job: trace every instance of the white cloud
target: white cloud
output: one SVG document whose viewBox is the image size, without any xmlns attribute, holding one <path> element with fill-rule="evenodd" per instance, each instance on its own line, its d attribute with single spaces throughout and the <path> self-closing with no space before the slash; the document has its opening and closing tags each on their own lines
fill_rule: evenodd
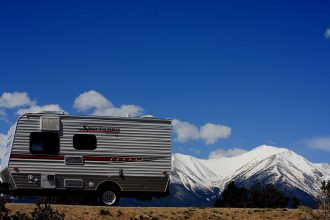
<svg viewBox="0 0 330 220">
<path fill-rule="evenodd" d="M 8 122 L 7 115 L 5 111 L 1 109 L 0 110 L 0 122 L 1 120 L 4 121 Z"/>
<path fill-rule="evenodd" d="M 197 155 L 201 154 L 201 151 L 192 147 L 187 147 L 181 146 L 178 148 L 182 151 L 190 151 L 195 154 Z"/>
<path fill-rule="evenodd" d="M 7 135 L 1 134 L 0 132 L 0 159 L 2 159 L 3 150 L 4 150 L 6 143 L 7 139 Z"/>
<path fill-rule="evenodd" d="M 186 142 L 186 141 L 199 139 L 200 135 L 199 134 L 199 130 L 196 126 L 191 124 L 187 122 L 183 122 L 179 120 L 175 119 L 172 122 L 173 127 L 176 134 L 176 140 L 180 142 Z"/>
<path fill-rule="evenodd" d="M 304 142 L 307 147 L 317 149 L 326 151 L 330 151 L 330 137 L 317 137 L 319 138 L 315 138 L 304 140 Z"/>
<path fill-rule="evenodd" d="M 0 108 L 14 108 L 18 107 L 31 105 L 35 103 L 34 102 L 30 100 L 29 95 L 25 92 L 13 92 L 15 93 L 4 92 L 0 98 Z"/>
<path fill-rule="evenodd" d="M 101 115 L 114 116 L 125 117 L 130 116 L 132 117 L 141 116 L 143 112 L 143 108 L 140 107 L 136 105 L 123 105 L 118 108 L 113 107 L 107 108 L 96 109 L 94 113 L 96 115 Z"/>
<path fill-rule="evenodd" d="M 85 112 L 90 110 L 94 110 L 92 114 L 97 115 L 117 116 L 121 117 L 125 117 L 129 116 L 134 117 L 142 115 L 143 111 L 143 108 L 139 106 L 135 105 L 123 105 L 119 107 L 115 107 L 111 102 L 111 101 L 106 98 L 101 94 L 94 90 L 90 90 L 81 94 L 74 100 L 74 104 L 73 107 L 77 109 L 79 111 Z"/>
<path fill-rule="evenodd" d="M 65 112 L 59 105 L 55 104 L 48 104 L 50 105 L 45 105 L 41 106 L 35 105 L 31 106 L 28 108 L 26 108 L 18 109 L 17 112 L 18 115 L 22 115 L 26 113 L 35 113 L 45 111 L 56 111 Z"/>
<path fill-rule="evenodd" d="M 90 90 L 79 95 L 74 101 L 74 108 L 78 109 L 80 111 L 86 111 L 93 108 L 98 109 L 108 108 L 112 108 L 113 107 L 112 103 L 108 100 L 101 94 L 93 90 Z"/>
<path fill-rule="evenodd" d="M 222 125 L 218 125 L 210 123 L 208 123 L 203 126 L 202 126 L 200 130 L 200 134 L 201 138 L 205 140 L 206 144 L 212 144 L 216 143 L 219 139 L 224 139 L 229 137 L 231 133 L 231 128 L 227 126 Z"/>
<path fill-rule="evenodd" d="M 327 28 L 324 34 L 324 37 L 330 39 L 330 28 Z"/>
<path fill-rule="evenodd" d="M 234 148 L 230 149 L 220 149 L 213 151 L 211 151 L 209 155 L 209 159 L 214 159 L 228 157 L 232 157 L 240 155 L 246 153 L 247 151 L 243 149 L 237 148 Z"/>
<path fill-rule="evenodd" d="M 206 124 L 199 129 L 198 127 L 194 125 L 187 122 L 183 122 L 179 120 L 175 119 L 172 122 L 173 127 L 176 135 L 176 140 L 179 142 L 185 142 L 191 140 L 196 140 L 200 139 L 204 140 L 207 145 L 216 143 L 219 139 L 225 139 L 229 137 L 231 133 L 231 128 L 227 126 L 209 123 Z"/>
<path fill-rule="evenodd" d="M 19 115 L 21 115 L 25 113 L 32 113 L 44 111 L 64 111 L 59 105 L 55 104 L 50 104 L 41 106 L 37 105 L 37 101 L 32 101 L 29 96 L 28 93 L 24 92 L 15 92 L 11 93 L 7 92 L 4 92 L 0 98 L 0 120 L 2 120 L 8 122 L 7 115 L 7 114 L 4 109 L 19 109 L 15 112 Z"/>
</svg>

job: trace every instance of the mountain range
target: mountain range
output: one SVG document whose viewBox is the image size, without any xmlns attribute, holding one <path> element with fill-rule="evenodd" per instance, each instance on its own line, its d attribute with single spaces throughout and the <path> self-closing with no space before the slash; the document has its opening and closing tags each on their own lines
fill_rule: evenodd
<svg viewBox="0 0 330 220">
<path fill-rule="evenodd" d="M 192 156 L 180 154 L 174 154 L 172 159 L 173 163 L 171 177 L 170 192 L 170 196 L 164 198 L 147 201 L 143 201 L 128 199 L 122 199 L 121 205 L 154 206 L 187 206 L 210 207 L 225 188 L 227 183 L 234 181 L 236 185 L 249 188 L 257 182 L 264 184 L 273 184 L 287 196 L 297 196 L 303 204 L 311 206 L 315 205 L 315 198 L 318 194 L 321 181 L 330 179 L 330 164 L 312 163 L 305 158 L 288 149 L 262 145 L 250 151 L 240 155 L 232 157 L 209 159 L 199 159 Z"/>
</svg>

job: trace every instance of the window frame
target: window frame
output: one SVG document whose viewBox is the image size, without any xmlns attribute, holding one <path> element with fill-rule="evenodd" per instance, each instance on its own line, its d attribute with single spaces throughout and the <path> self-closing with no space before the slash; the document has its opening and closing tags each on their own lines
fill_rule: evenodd
<svg viewBox="0 0 330 220">
<path fill-rule="evenodd" d="M 50 155 L 58 155 L 60 152 L 60 136 L 59 134 L 55 132 L 41 131 L 37 131 L 35 132 L 31 132 L 29 138 L 29 150 L 31 154 Z M 48 139 L 48 141 L 50 137 L 47 138 L 39 136 L 40 137 L 33 137 L 34 135 L 38 135 L 41 134 L 46 134 L 55 137 L 56 134 L 56 140 L 51 140 L 58 142 L 50 145 L 48 144 L 52 142 L 46 141 L 44 141 Z M 43 143 L 43 146 L 42 151 L 36 150 L 32 149 L 33 141 L 37 141 L 36 140 Z M 53 148 L 55 145 L 55 151 Z M 50 146 L 52 148 L 48 149 Z M 45 145 L 46 144 L 47 144 L 49 145 Z M 46 149 L 45 146 L 47 147 Z"/>
</svg>

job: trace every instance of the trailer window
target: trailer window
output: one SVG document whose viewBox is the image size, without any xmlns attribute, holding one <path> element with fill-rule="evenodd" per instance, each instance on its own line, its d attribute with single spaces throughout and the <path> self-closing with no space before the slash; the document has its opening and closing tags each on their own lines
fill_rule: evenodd
<svg viewBox="0 0 330 220">
<path fill-rule="evenodd" d="M 59 136 L 57 133 L 47 132 L 32 132 L 30 135 L 30 152 L 34 154 L 58 154 L 59 152 Z"/>
<path fill-rule="evenodd" d="M 78 150 L 92 150 L 96 149 L 97 145 L 97 143 L 96 136 L 91 134 L 75 134 L 73 137 L 73 147 Z"/>
</svg>

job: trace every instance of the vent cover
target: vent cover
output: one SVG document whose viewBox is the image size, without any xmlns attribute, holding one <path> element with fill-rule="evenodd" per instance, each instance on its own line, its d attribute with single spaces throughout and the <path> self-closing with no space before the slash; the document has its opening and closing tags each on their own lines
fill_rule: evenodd
<svg viewBox="0 0 330 220">
<path fill-rule="evenodd" d="M 83 188 L 83 180 L 81 179 L 64 179 L 64 187 L 69 188 Z"/>
<path fill-rule="evenodd" d="M 40 129 L 43 131 L 60 131 L 60 118 L 58 117 L 42 116 L 40 119 Z"/>
<path fill-rule="evenodd" d="M 68 165 L 82 165 L 83 163 L 83 157 L 81 156 L 65 156 L 65 164 Z"/>
</svg>

